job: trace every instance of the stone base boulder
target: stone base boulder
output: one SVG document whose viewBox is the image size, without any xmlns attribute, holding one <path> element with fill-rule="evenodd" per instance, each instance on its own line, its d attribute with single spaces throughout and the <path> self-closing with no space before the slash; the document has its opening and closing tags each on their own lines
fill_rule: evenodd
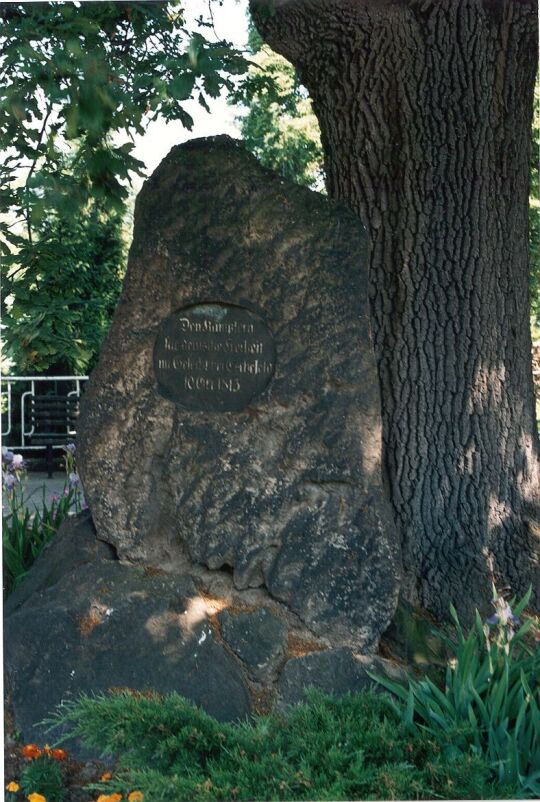
<svg viewBox="0 0 540 802">
<path fill-rule="evenodd" d="M 315 637 L 285 605 L 271 601 L 260 589 L 238 593 L 228 575 L 209 572 L 166 572 L 158 568 L 122 565 L 111 548 L 97 539 L 90 517 L 85 513 L 65 521 L 55 539 L 47 546 L 23 583 L 9 598 L 5 607 L 4 646 L 7 696 L 14 713 L 16 727 L 26 741 L 43 742 L 52 740 L 43 723 L 61 702 L 85 693 L 113 692 L 122 689 L 163 694 L 176 691 L 221 721 L 243 720 L 254 712 L 265 712 L 275 705 L 284 706 L 301 701 L 306 687 L 317 687 L 326 692 L 340 694 L 358 690 L 370 683 L 366 670 L 385 670 L 387 662 L 376 658 L 355 656 L 349 649 L 332 649 L 326 640 Z M 79 744 L 70 745 L 71 752 L 87 756 Z"/>
<path fill-rule="evenodd" d="M 348 649 L 342 648 L 316 652 L 288 660 L 281 673 L 278 684 L 279 703 L 282 708 L 301 702 L 305 699 L 305 693 L 308 688 L 313 688 L 329 695 L 340 696 L 350 693 L 355 693 L 371 688 L 381 688 L 371 675 L 380 675 L 395 681 L 406 681 L 406 673 L 402 668 L 380 657 L 355 655 Z"/>
<path fill-rule="evenodd" d="M 40 557 L 27 580 L 7 602 L 4 639 L 7 690 L 13 705 L 17 725 L 25 739 L 34 740 L 46 737 L 40 723 L 60 702 L 85 692 L 94 693 L 123 688 L 164 693 L 176 691 L 193 701 L 219 720 L 245 719 L 251 709 L 249 689 L 241 665 L 215 636 L 194 583 L 189 576 L 124 566 L 104 552 L 105 547 L 96 540 L 88 517 L 81 521 L 70 520 Z M 80 544 L 82 559 L 63 561 L 66 550 L 73 555 Z"/>
</svg>

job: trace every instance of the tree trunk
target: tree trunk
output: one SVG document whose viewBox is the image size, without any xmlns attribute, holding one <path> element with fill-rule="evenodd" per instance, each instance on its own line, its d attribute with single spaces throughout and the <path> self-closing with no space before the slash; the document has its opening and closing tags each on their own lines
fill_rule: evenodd
<svg viewBox="0 0 540 802">
<path fill-rule="evenodd" d="M 538 437 L 535 424 L 528 311 L 528 165 L 537 40 L 535 2 L 477 0 L 251 0 L 257 25 L 270 45 L 293 62 L 310 93 L 321 128 L 329 194 L 346 202 L 365 222 L 371 238 L 371 289 L 374 340 L 379 367 L 388 488 L 403 544 L 404 598 L 444 618 L 452 601 L 467 618 L 475 605 L 485 610 L 492 580 L 521 594 L 533 583 L 536 607 L 540 606 L 538 498 Z"/>
</svg>

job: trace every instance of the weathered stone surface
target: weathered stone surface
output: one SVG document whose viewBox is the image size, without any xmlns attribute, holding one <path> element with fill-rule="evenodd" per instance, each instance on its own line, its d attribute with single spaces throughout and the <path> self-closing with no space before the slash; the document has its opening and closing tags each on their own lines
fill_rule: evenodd
<svg viewBox="0 0 540 802">
<path fill-rule="evenodd" d="M 233 614 L 226 610 L 218 616 L 221 627 L 221 633 L 225 641 L 246 665 L 250 673 L 255 679 L 262 680 L 266 679 L 276 670 L 286 651 L 288 628 L 285 622 L 274 615 L 266 608 L 261 608 L 252 612 L 244 612 Z"/>
<path fill-rule="evenodd" d="M 262 168 L 232 139 L 193 140 L 172 150 L 140 192 L 136 207 L 134 237 L 122 296 L 99 362 L 85 393 L 79 436 L 80 466 L 85 492 L 99 536 L 114 545 L 121 559 L 164 564 L 168 561 L 232 570 L 237 589 L 264 585 L 274 598 L 287 604 L 313 631 L 337 645 L 348 643 L 360 649 L 371 649 L 391 618 L 397 601 L 400 568 L 399 547 L 384 496 L 381 475 L 381 432 L 378 381 L 370 338 L 365 234 L 355 216 L 322 196 L 286 182 Z M 153 353 L 163 321 L 177 311 L 200 304 L 215 307 L 239 306 L 258 316 L 273 334 L 276 367 L 268 384 L 245 408 L 229 412 L 189 410 L 159 393 Z M 270 369 L 254 363 L 257 358 L 270 364 L 255 341 L 222 346 L 247 357 L 230 367 L 205 333 L 190 333 L 170 344 L 171 361 L 162 370 L 193 370 L 193 393 L 212 393 L 227 378 L 232 393 L 250 371 Z M 210 310 L 202 322 L 209 328 Z"/>
<path fill-rule="evenodd" d="M 34 726 L 51 713 L 59 702 L 85 692 L 101 692 L 115 687 L 162 693 L 177 691 L 220 720 L 244 718 L 250 711 L 249 694 L 241 666 L 214 637 L 201 600 L 191 579 L 185 575 L 151 575 L 141 567 L 122 566 L 118 561 L 98 558 L 66 567 L 65 573 L 52 577 L 58 566 L 57 549 L 51 548 L 40 557 L 28 580 L 34 588 L 33 594 L 16 606 L 10 604 L 4 627 L 6 686 L 14 710 L 16 725 L 26 739 L 45 738 L 43 728 Z M 35 580 L 38 575 L 47 578 L 39 589 Z"/>
<path fill-rule="evenodd" d="M 49 542 L 25 579 L 8 597 L 4 606 L 5 616 L 9 615 L 28 600 L 36 593 L 44 590 L 58 582 L 64 575 L 89 562 L 105 560 L 116 560 L 115 551 L 110 545 L 97 539 L 90 512 L 84 512 L 79 515 L 65 518 L 53 539 Z"/>
<path fill-rule="evenodd" d="M 285 665 L 279 679 L 278 690 L 283 705 L 285 706 L 305 701 L 305 691 L 309 688 L 315 688 L 329 695 L 340 696 L 361 691 L 371 687 L 380 687 L 370 678 L 368 673 L 383 675 L 395 681 L 404 681 L 407 675 L 404 671 L 389 661 L 376 657 L 355 657 L 349 649 L 343 648 L 309 654 L 303 657 L 292 658 Z"/>
</svg>

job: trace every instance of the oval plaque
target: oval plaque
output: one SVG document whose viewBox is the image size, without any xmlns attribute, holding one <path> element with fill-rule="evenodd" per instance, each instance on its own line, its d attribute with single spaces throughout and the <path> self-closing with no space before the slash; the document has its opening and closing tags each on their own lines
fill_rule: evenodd
<svg viewBox="0 0 540 802">
<path fill-rule="evenodd" d="M 246 308 L 226 303 L 208 303 L 188 306 L 178 310 L 161 322 L 154 349 L 154 368 L 160 394 L 187 409 L 203 411 L 238 411 L 244 408 L 266 388 L 273 374 L 275 365 L 275 346 L 272 334 L 261 317 Z"/>
</svg>

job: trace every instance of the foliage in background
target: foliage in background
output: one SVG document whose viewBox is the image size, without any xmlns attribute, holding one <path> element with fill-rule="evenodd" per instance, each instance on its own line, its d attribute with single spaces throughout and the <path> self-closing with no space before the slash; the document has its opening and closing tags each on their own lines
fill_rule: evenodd
<svg viewBox="0 0 540 802">
<path fill-rule="evenodd" d="M 47 371 L 56 375 L 83 374 L 91 370 L 103 339 L 108 329 L 120 292 L 127 254 L 123 226 L 123 210 L 109 209 L 105 202 L 91 199 L 75 212 L 75 198 L 71 197 L 70 211 L 52 207 L 35 222 L 33 241 L 25 240 L 16 254 L 17 265 L 4 280 L 4 294 L 9 297 L 6 305 L 4 343 L 7 352 L 14 361 L 20 374 L 31 374 Z M 77 176 L 76 157 L 70 168 L 74 181 Z"/>
<path fill-rule="evenodd" d="M 512 791 L 489 781 L 489 770 L 483 759 L 469 754 L 460 761 L 449 760 L 444 753 L 444 743 L 421 734 L 413 739 L 380 695 L 369 692 L 334 700 L 312 692 L 307 703 L 292 709 L 286 717 L 277 713 L 243 724 L 222 724 L 177 695 L 146 697 L 127 693 L 98 697 L 85 697 L 63 704 L 58 713 L 60 722 L 72 724 L 73 735 L 82 737 L 89 746 L 118 755 L 120 765 L 114 778 L 94 790 L 123 793 L 132 788 L 141 789 L 146 802 L 177 800 L 300 800 L 462 798 L 497 798 Z"/>
<path fill-rule="evenodd" d="M 2 451 L 2 488 L 7 510 L 2 516 L 3 570 L 3 580 L 4 594 L 9 595 L 24 578 L 46 544 L 50 541 L 66 516 L 73 512 L 81 512 L 81 493 L 80 482 L 75 463 L 75 444 L 69 444 L 64 448 L 65 456 L 64 460 L 66 477 L 62 494 L 52 494 L 51 498 L 47 503 L 44 492 L 40 509 L 31 512 L 28 506 L 33 501 L 25 494 L 25 481 L 26 477 L 25 464 L 20 454 L 14 454 L 3 446 Z"/>
<path fill-rule="evenodd" d="M 270 49 L 262 40 L 255 28 L 250 26 L 249 45 L 256 66 L 251 66 L 240 86 L 231 96 L 231 102 L 238 103 L 247 108 L 247 114 L 238 117 L 242 136 L 248 148 L 264 166 L 276 171 L 285 178 L 320 191 L 324 189 L 323 158 L 318 124 L 307 92 L 300 84 L 293 66 L 285 59 Z"/>
<path fill-rule="evenodd" d="M 58 362 L 78 371 L 86 369 L 110 314 L 110 300 L 117 297 L 119 261 L 111 259 L 110 248 L 100 249 L 119 224 L 132 174 L 141 173 L 143 165 L 132 156 L 132 133 L 143 133 L 147 123 L 156 118 L 179 120 L 189 129 L 194 124 L 184 105 L 192 97 L 207 109 L 207 99 L 233 87 L 231 78 L 246 71 L 248 62 L 228 42 L 208 40 L 202 32 L 212 24 L 206 20 L 196 32 L 186 29 L 180 2 L 130 2 L 71 3 L 1 3 L 2 47 L 0 57 L 0 149 L 4 155 L 0 169 L 0 239 L 4 255 L 4 323 L 10 330 L 7 343 L 21 370 L 41 371 Z M 88 233 L 93 243 L 85 252 L 76 253 Z M 90 321 L 82 321 L 88 301 Z M 103 303 L 96 300 L 106 287 Z M 62 282 L 65 296 L 58 289 Z"/>
<path fill-rule="evenodd" d="M 66 146 L 77 144 L 78 169 L 76 190 L 109 204 L 125 200 L 131 171 L 138 172 L 143 165 L 131 156 L 130 132 L 144 133 L 145 124 L 159 116 L 169 120 L 181 120 L 188 129 L 194 123 L 181 103 L 194 96 L 205 106 L 206 96 L 215 97 L 225 88 L 233 88 L 229 75 L 242 73 L 248 67 L 243 57 L 226 42 L 215 42 L 185 28 L 180 2 L 105 2 L 76 5 L 72 3 L 47 2 L 3 4 L 0 8 L 3 42 L 1 58 L 0 147 L 10 153 L 1 169 L 3 209 L 14 209 L 22 216 L 30 237 L 35 213 L 39 214 L 39 192 L 33 192 L 36 169 L 40 170 L 39 190 L 46 184 L 48 205 L 54 196 L 59 204 L 72 197 L 72 175 L 64 173 L 62 156 Z M 113 144 L 112 135 L 123 135 L 123 144 Z M 1 227 L 6 238 L 11 238 L 6 222 Z M 22 171 L 26 180 L 21 184 L 16 180 Z"/>
<path fill-rule="evenodd" d="M 475 625 L 465 635 L 453 607 L 451 612 L 456 628 L 457 641 L 445 637 L 448 649 L 453 656 L 447 668 L 444 689 L 440 689 L 428 678 L 420 680 L 409 679 L 408 689 L 384 677 L 372 677 L 398 697 L 390 704 L 412 734 L 422 734 L 440 741 L 447 738 L 449 756 L 458 759 L 473 754 L 486 760 L 501 783 L 511 785 L 521 796 L 535 798 L 540 797 L 540 646 L 528 642 L 535 623 L 529 618 L 522 624 L 519 618 L 529 601 L 531 590 L 518 604 L 513 598 L 509 603 L 494 591 L 495 614 L 484 624 L 477 612 Z"/>
</svg>

